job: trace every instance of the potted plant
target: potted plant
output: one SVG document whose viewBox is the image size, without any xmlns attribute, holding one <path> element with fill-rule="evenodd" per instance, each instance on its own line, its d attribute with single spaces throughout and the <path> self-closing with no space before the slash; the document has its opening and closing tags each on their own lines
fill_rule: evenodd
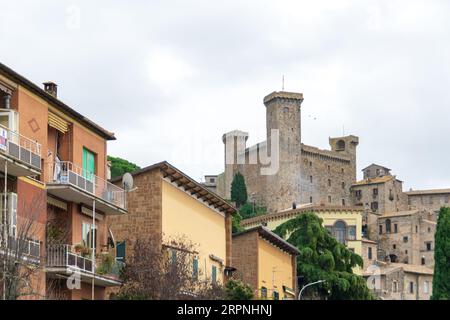
<svg viewBox="0 0 450 320">
<path fill-rule="evenodd" d="M 85 248 L 83 244 L 81 243 L 77 243 L 79 244 L 75 244 L 74 247 L 75 252 L 79 254 L 82 253 L 82 252 Z"/>
</svg>

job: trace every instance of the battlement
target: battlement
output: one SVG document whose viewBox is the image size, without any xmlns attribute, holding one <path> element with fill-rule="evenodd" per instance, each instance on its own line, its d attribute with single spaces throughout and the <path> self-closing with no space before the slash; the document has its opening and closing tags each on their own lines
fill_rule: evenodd
<svg viewBox="0 0 450 320">
<path fill-rule="evenodd" d="M 264 97 L 264 104 L 266 105 L 272 101 L 272 100 L 279 99 L 295 100 L 300 101 L 300 104 L 303 100 L 303 93 L 299 93 L 280 91 L 275 91 Z"/>
</svg>

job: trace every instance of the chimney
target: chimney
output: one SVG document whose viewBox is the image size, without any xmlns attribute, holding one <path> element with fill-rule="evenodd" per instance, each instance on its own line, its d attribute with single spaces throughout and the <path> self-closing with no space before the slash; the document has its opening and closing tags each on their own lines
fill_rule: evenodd
<svg viewBox="0 0 450 320">
<path fill-rule="evenodd" d="M 49 81 L 43 83 L 44 86 L 44 90 L 49 94 L 56 98 L 57 98 L 57 84 L 53 82 Z"/>
</svg>

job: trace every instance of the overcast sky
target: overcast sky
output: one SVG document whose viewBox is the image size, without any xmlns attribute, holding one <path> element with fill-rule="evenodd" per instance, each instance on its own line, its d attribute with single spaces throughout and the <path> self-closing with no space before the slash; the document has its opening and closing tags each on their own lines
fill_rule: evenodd
<svg viewBox="0 0 450 320">
<path fill-rule="evenodd" d="M 222 133 L 236 129 L 250 132 L 249 145 L 265 140 L 265 108 L 262 102 L 264 96 L 281 88 L 281 78 L 285 75 L 285 90 L 304 93 L 302 128 L 303 143 L 328 149 L 328 137 L 351 133 L 359 136 L 358 170 L 373 162 L 387 166 L 405 183 L 405 189 L 450 187 L 450 1 L 374 1 L 316 1 L 186 1 L 10 1 L 0 0 L 0 61 L 36 83 L 51 79 L 58 84 L 58 97 L 78 111 L 117 135 L 118 140 L 109 143 L 109 154 L 122 157 L 144 166 L 166 159 L 198 181 L 205 174 L 218 173 L 223 170 L 223 154 Z"/>
</svg>

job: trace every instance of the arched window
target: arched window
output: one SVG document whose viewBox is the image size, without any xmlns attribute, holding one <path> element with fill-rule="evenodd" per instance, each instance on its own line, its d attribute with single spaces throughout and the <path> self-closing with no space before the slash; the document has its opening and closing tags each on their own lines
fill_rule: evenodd
<svg viewBox="0 0 450 320">
<path fill-rule="evenodd" d="M 391 233 L 391 221 L 390 219 L 386 219 L 385 223 L 386 227 L 386 233 Z"/>
<path fill-rule="evenodd" d="M 345 141 L 343 140 L 338 140 L 336 146 L 337 146 L 337 150 L 345 150 Z"/>
<path fill-rule="evenodd" d="M 339 220 L 335 222 L 333 226 L 333 232 L 334 236 L 338 242 L 345 244 L 346 236 L 346 225 L 344 221 Z"/>
</svg>

